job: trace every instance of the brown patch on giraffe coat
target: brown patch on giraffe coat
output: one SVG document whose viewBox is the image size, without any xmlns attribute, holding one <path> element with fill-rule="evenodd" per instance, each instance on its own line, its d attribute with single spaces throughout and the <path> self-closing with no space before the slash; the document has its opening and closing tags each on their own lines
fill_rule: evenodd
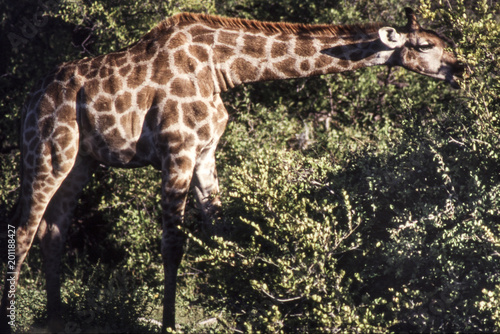
<svg viewBox="0 0 500 334">
<path fill-rule="evenodd" d="M 174 53 L 174 65 L 179 71 L 180 72 L 189 73 L 193 73 L 197 67 L 197 63 L 195 59 L 191 57 L 183 50 L 180 50 Z"/>
<path fill-rule="evenodd" d="M 72 76 L 64 85 L 63 91 L 64 95 L 64 101 L 74 101 L 76 97 L 77 91 L 77 90 L 81 88 L 81 83 L 77 76 Z"/>
<path fill-rule="evenodd" d="M 217 45 L 214 49 L 213 52 L 213 58 L 215 63 L 224 63 L 228 61 L 235 53 L 234 49 L 226 46 Z"/>
<path fill-rule="evenodd" d="M 44 198 L 44 194 L 38 193 L 34 193 L 39 191 L 42 187 L 42 186 L 41 182 L 34 182 L 32 185 L 32 189 L 29 190 L 32 192 L 33 192 L 33 196 L 38 200 L 42 199 Z M 44 166 L 43 170 L 47 170 L 47 168 L 48 167 Z M 46 153 L 44 152 L 42 151 L 42 153 Z M 41 167 L 40 169 L 42 169 Z M 45 147 L 44 148 L 45 150 Z"/>
<path fill-rule="evenodd" d="M 169 70 L 169 57 L 168 52 L 164 51 L 159 53 L 153 62 L 152 74 L 151 75 L 151 80 L 161 85 L 165 84 L 173 77 L 173 73 Z"/>
<path fill-rule="evenodd" d="M 193 146 L 195 142 L 195 138 L 192 134 L 178 130 L 172 131 L 166 131 L 160 135 L 160 142 L 159 144 L 162 149 L 172 155 L 179 154 L 182 150 L 187 149 Z"/>
<path fill-rule="evenodd" d="M 200 35 L 204 35 L 211 34 L 215 31 L 214 30 L 205 26 L 199 25 L 195 25 L 195 26 L 190 29 L 189 30 L 189 34 L 190 32 L 193 36 Z"/>
<path fill-rule="evenodd" d="M 309 61 L 305 61 L 307 60 L 303 61 L 302 61 L 300 65 L 300 69 L 305 72 L 310 70 L 311 67 L 310 66 Z"/>
<path fill-rule="evenodd" d="M 325 46 L 325 48 L 329 47 L 333 47 L 337 45 L 342 44 L 342 39 L 341 37 L 339 41 L 339 37 L 318 36 L 315 38 L 321 45 Z"/>
<path fill-rule="evenodd" d="M 183 189 L 187 189 L 189 186 L 189 180 L 184 177 L 177 176 L 173 176 L 167 183 L 166 186 L 167 188 L 172 189 L 178 190 Z M 175 210 L 172 211 L 176 211 L 179 209 L 174 207 Z M 179 196 L 179 193 L 174 196 Z M 184 194 L 182 194 L 182 197 L 184 197 Z"/>
<path fill-rule="evenodd" d="M 77 121 L 76 120 L 76 115 L 74 107 L 73 107 L 69 105 L 65 104 L 60 106 L 57 110 L 56 114 L 57 116 L 58 122 L 62 122 L 66 124 Z"/>
<path fill-rule="evenodd" d="M 103 114 L 99 116 L 99 127 L 102 129 L 110 128 L 116 125 L 117 121 L 116 116 L 113 115 Z"/>
<path fill-rule="evenodd" d="M 46 114 L 43 112 L 53 112 L 55 108 L 64 102 L 65 94 L 65 90 L 66 90 L 64 86 L 57 82 L 52 82 L 47 88 L 41 102 L 48 101 L 50 96 L 51 107 L 49 109 L 47 104 L 43 103 L 40 104 L 40 117 Z"/>
<path fill-rule="evenodd" d="M 198 79 L 201 97 L 208 97 L 212 95 L 214 91 L 214 85 L 212 77 L 213 77 L 212 72 L 208 66 L 204 68 L 198 73 Z"/>
<path fill-rule="evenodd" d="M 258 75 L 258 68 L 253 65 L 248 61 L 242 58 L 237 58 L 231 65 L 231 70 L 234 75 L 239 78 L 241 82 L 250 82 L 256 80 Z"/>
<path fill-rule="evenodd" d="M 91 74 L 92 73 L 97 73 L 98 69 L 99 70 L 103 63 L 103 59 L 108 56 L 107 55 L 103 55 L 90 59 Z"/>
<path fill-rule="evenodd" d="M 136 112 L 129 112 L 125 114 L 123 114 L 120 118 L 120 120 L 121 128 L 125 130 L 127 134 L 127 136 L 131 136 L 135 138 L 139 137 L 142 132 L 142 117 Z"/>
<path fill-rule="evenodd" d="M 146 43 L 140 43 L 134 47 L 130 49 L 130 52 L 132 57 L 131 59 L 133 63 L 145 62 L 150 60 L 156 53 L 158 49 L 157 43 L 154 41 L 150 41 Z"/>
<path fill-rule="evenodd" d="M 169 49 L 175 49 L 187 43 L 189 41 L 188 40 L 185 34 L 180 32 L 170 38 L 168 46 Z"/>
<path fill-rule="evenodd" d="M 214 30 L 203 26 L 197 25 L 190 29 L 189 32 L 192 36 L 193 43 L 194 42 L 198 43 L 209 44 L 210 45 L 214 43 Z"/>
<path fill-rule="evenodd" d="M 288 46 L 286 43 L 276 42 L 272 44 L 271 51 L 271 55 L 273 58 L 277 58 L 283 56 L 287 54 Z"/>
<path fill-rule="evenodd" d="M 68 80 L 75 75 L 75 65 L 71 64 L 71 65 L 62 66 L 60 70 L 56 73 L 55 80 L 62 81 L 66 81 Z"/>
<path fill-rule="evenodd" d="M 316 54 L 316 49 L 315 49 L 313 41 L 314 41 L 312 37 L 298 37 L 296 41 L 295 50 L 295 54 L 299 56 L 306 57 L 310 57 Z"/>
<path fill-rule="evenodd" d="M 90 70 L 90 64 L 88 62 L 84 62 L 84 63 L 78 65 L 77 70 L 79 75 L 84 76 L 86 76 Z"/>
<path fill-rule="evenodd" d="M 185 125 L 192 129 L 194 129 L 198 123 L 204 120 L 208 117 L 208 108 L 206 104 L 200 101 L 189 103 L 184 103 L 181 107 L 183 111 L 183 121 Z"/>
<path fill-rule="evenodd" d="M 229 32 L 221 31 L 218 36 L 217 41 L 220 43 L 232 46 L 236 46 L 237 44 L 237 39 L 239 35 L 235 33 Z"/>
<path fill-rule="evenodd" d="M 100 81 L 97 79 L 93 79 L 85 82 L 84 86 L 84 90 L 86 98 L 91 98 L 96 95 L 97 95 L 100 89 Z"/>
<path fill-rule="evenodd" d="M 189 53 L 190 51 L 191 55 L 195 57 L 198 61 L 203 62 L 203 63 L 208 61 L 209 57 L 208 53 L 205 47 L 200 46 L 196 45 L 191 45 L 189 48 Z"/>
<path fill-rule="evenodd" d="M 176 96 L 182 97 L 186 97 L 195 96 L 196 94 L 196 90 L 195 85 L 192 81 L 185 79 L 177 78 L 172 81 L 170 88 L 170 93 Z"/>
<path fill-rule="evenodd" d="M 316 60 L 314 66 L 314 67 L 319 69 L 324 68 L 328 66 L 332 65 L 332 59 L 328 56 L 324 55 L 320 55 Z"/>
<path fill-rule="evenodd" d="M 94 109 L 98 112 L 102 112 L 111 111 L 112 109 L 112 102 L 110 97 L 104 96 L 100 95 L 97 100 L 94 101 L 93 105 Z"/>
<path fill-rule="evenodd" d="M 101 79 L 105 78 L 113 74 L 114 72 L 114 68 L 107 66 L 109 65 L 105 65 L 101 67 L 99 71 L 99 75 Z"/>
<path fill-rule="evenodd" d="M 162 113 L 162 119 L 160 125 L 161 130 L 166 129 L 172 125 L 178 123 L 179 121 L 178 101 L 168 100 L 165 104 L 164 110 Z"/>
<path fill-rule="evenodd" d="M 263 73 L 261 77 L 262 80 L 271 80 L 275 79 L 279 77 L 274 71 L 268 68 L 266 68 L 263 72 Z"/>
<path fill-rule="evenodd" d="M 99 68 L 92 68 L 92 66 L 86 76 L 87 79 L 90 79 L 97 78 L 99 70 Z"/>
<path fill-rule="evenodd" d="M 37 180 L 39 182 L 34 182 L 33 185 L 33 189 L 34 191 L 33 196 L 37 204 L 34 205 L 33 210 L 36 211 L 42 211 L 45 209 L 45 205 L 39 202 L 45 202 L 46 198 L 45 192 L 41 191 L 44 187 L 43 186 L 43 181 L 39 181 Z M 50 168 L 49 164 L 46 165 L 42 167 L 41 165 L 41 169 L 46 172 L 50 172 Z M 51 153 L 47 150 L 44 150 L 44 155 L 49 154 Z M 47 148 L 48 145 L 44 146 Z"/>
<path fill-rule="evenodd" d="M 140 110 L 145 110 L 150 108 L 152 104 L 154 96 L 155 90 L 155 89 L 149 86 L 145 86 L 147 87 L 142 88 L 140 92 L 137 95 L 137 103 L 139 107 Z"/>
<path fill-rule="evenodd" d="M 156 106 L 161 103 L 165 99 L 167 95 L 165 91 L 166 90 L 155 90 L 154 94 L 153 105 Z"/>
<path fill-rule="evenodd" d="M 79 124 L 81 128 L 81 133 L 86 134 L 90 134 L 94 135 L 94 131 L 97 124 L 95 114 L 91 112 L 85 108 L 81 110 Z"/>
<path fill-rule="evenodd" d="M 125 66 L 120 68 L 119 71 L 120 76 L 124 77 L 132 70 L 132 66 L 129 64 L 125 65 Z"/>
<path fill-rule="evenodd" d="M 343 59 L 341 59 L 335 63 L 336 67 L 340 68 L 344 70 L 351 68 L 352 65 L 351 61 Z"/>
<path fill-rule="evenodd" d="M 119 113 L 122 113 L 129 109 L 131 105 L 131 101 L 132 95 L 128 92 L 124 92 L 116 97 L 114 101 L 115 106 L 115 110 Z"/>
<path fill-rule="evenodd" d="M 102 83 L 102 88 L 104 92 L 109 94 L 113 94 L 120 90 L 122 87 L 122 80 L 115 75 L 111 75 L 110 77 L 103 80 Z"/>
<path fill-rule="evenodd" d="M 206 124 L 197 130 L 198 139 L 202 141 L 206 141 L 210 140 L 211 136 L 211 128 L 209 124 Z"/>
<path fill-rule="evenodd" d="M 40 118 L 46 116 L 54 112 L 55 105 L 53 101 L 49 96 L 45 95 L 41 98 L 37 108 L 38 110 L 38 115 Z M 36 120 L 34 121 L 30 120 L 30 124 L 34 125 L 36 124 Z M 34 118 L 34 114 L 32 117 Z"/>
<path fill-rule="evenodd" d="M 108 54 L 108 58 L 107 59 L 108 63 L 112 65 L 113 66 L 120 67 L 128 62 L 127 57 L 127 53 L 122 51 L 120 52 L 116 52 Z"/>
<path fill-rule="evenodd" d="M 75 158 L 78 152 L 77 153 L 76 145 L 75 147 L 69 148 L 64 152 L 65 157 L 65 161 L 69 161 Z"/>
<path fill-rule="evenodd" d="M 137 87 L 139 86 L 145 81 L 147 72 L 147 66 L 145 65 L 136 65 L 132 70 L 130 74 L 128 75 L 127 80 L 127 86 L 132 89 Z"/>
<path fill-rule="evenodd" d="M 193 168 L 193 164 L 190 158 L 189 158 L 185 156 L 180 156 L 176 158 L 175 157 L 174 163 L 175 161 L 176 166 L 184 172 L 187 171 L 191 170 Z"/>
<path fill-rule="evenodd" d="M 275 40 L 286 42 L 288 42 L 290 39 L 290 35 L 285 33 L 281 33 L 275 37 Z"/>
<path fill-rule="evenodd" d="M 262 58 L 266 56 L 265 51 L 266 42 L 267 42 L 266 38 L 258 36 L 250 35 L 244 35 L 243 39 L 244 41 L 244 46 L 242 52 L 251 57 L 256 58 Z"/>
<path fill-rule="evenodd" d="M 71 145 L 75 139 L 75 137 L 73 133 L 65 126 L 58 126 L 54 129 L 52 137 L 58 142 L 58 144 L 63 148 L 65 148 Z"/>
<path fill-rule="evenodd" d="M 214 35 L 212 34 L 208 35 L 198 35 L 193 37 L 193 42 L 198 43 L 210 45 L 213 45 L 215 40 Z"/>
<path fill-rule="evenodd" d="M 298 77 L 300 76 L 300 72 L 298 72 L 295 68 L 296 60 L 292 58 L 289 58 L 275 64 L 275 68 L 281 72 L 287 77 L 291 78 L 294 77 Z"/>
<path fill-rule="evenodd" d="M 44 117 L 43 119 L 39 120 L 38 125 L 41 139 L 47 139 L 52 133 L 54 131 L 55 121 L 54 117 L 52 115 L 50 116 Z"/>
</svg>

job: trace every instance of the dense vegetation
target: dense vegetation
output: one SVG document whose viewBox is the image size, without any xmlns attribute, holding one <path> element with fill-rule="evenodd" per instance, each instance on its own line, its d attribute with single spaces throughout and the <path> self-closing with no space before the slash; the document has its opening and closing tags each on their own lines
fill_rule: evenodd
<svg viewBox="0 0 500 334">
<path fill-rule="evenodd" d="M 16 200 L 19 182 L 19 110 L 34 82 L 59 62 L 110 52 L 133 42 L 163 18 L 183 10 L 276 21 L 350 23 L 376 21 L 404 25 L 403 6 L 415 7 L 424 26 L 441 32 L 455 42 L 454 52 L 466 64 L 468 77 L 456 91 L 439 82 L 398 69 L 372 68 L 345 74 L 240 87 L 223 95 L 231 118 L 217 155 L 225 217 L 217 237 L 205 234 L 196 221 L 198 214 L 190 198 L 184 230 L 189 237 L 180 274 L 177 320 L 184 332 L 265 332 L 470 331 L 500 331 L 500 72 L 500 4 L 489 0 L 358 0 L 354 1 L 290 0 L 275 2 L 256 0 L 200 1 L 116 0 L 97 1 L 83 0 L 20 0 L 0 3 L 0 218 L 4 223 Z M 159 198 L 159 173 L 151 168 L 132 170 L 100 168 L 84 190 L 67 243 L 63 264 L 64 279 L 62 292 L 67 332 L 116 332 L 159 331 L 153 320 L 161 320 L 162 272 L 160 249 Z M 17 300 L 20 316 L 18 333 L 45 325 L 45 297 L 41 255 L 36 243 L 23 269 Z"/>
</svg>

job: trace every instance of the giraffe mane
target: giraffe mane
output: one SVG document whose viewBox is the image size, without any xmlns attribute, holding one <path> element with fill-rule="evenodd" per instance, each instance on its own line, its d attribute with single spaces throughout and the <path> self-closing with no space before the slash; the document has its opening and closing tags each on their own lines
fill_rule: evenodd
<svg viewBox="0 0 500 334">
<path fill-rule="evenodd" d="M 320 24 L 314 25 L 298 23 L 268 22 L 237 18 L 228 18 L 219 16 L 193 13 L 180 13 L 164 20 L 156 27 L 152 30 L 159 30 L 158 32 L 169 29 L 171 26 L 184 23 L 195 23 L 200 22 L 215 27 L 223 27 L 228 28 L 254 30 L 272 33 L 299 34 L 308 35 L 339 36 L 339 37 L 362 33 L 370 34 L 375 32 L 384 25 L 381 23 L 374 23 L 347 25 L 336 25 Z"/>
</svg>

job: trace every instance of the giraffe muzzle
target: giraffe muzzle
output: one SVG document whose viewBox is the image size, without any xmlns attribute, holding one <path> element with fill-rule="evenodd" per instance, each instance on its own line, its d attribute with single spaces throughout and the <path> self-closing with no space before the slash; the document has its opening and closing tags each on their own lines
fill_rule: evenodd
<svg viewBox="0 0 500 334">
<path fill-rule="evenodd" d="M 451 77 L 449 80 L 447 80 L 452 87 L 452 88 L 459 89 L 461 88 L 458 82 L 468 77 L 466 72 L 465 70 L 465 66 L 462 62 L 457 62 L 453 67 L 453 69 Z"/>
</svg>

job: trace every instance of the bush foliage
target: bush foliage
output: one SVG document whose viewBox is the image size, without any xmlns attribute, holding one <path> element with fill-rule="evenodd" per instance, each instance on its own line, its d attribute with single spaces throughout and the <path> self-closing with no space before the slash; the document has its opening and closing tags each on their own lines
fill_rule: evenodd
<svg viewBox="0 0 500 334">
<path fill-rule="evenodd" d="M 2 3 L 1 34 L 0 115 L 1 217 L 4 222 L 18 195 L 19 150 L 18 145 L 19 109 L 35 81 L 59 62 L 113 51 L 133 42 L 163 18 L 183 10 L 276 21 L 351 23 L 382 20 L 399 26 L 405 23 L 402 7 L 411 6 L 417 10 L 423 26 L 440 32 L 452 39 L 454 51 L 468 69 L 460 91 L 403 70 L 372 68 L 350 73 L 282 82 L 261 83 L 237 88 L 223 95 L 231 120 L 216 153 L 225 215 L 216 235 L 210 235 L 197 223 L 199 214 L 189 200 L 184 231 L 189 236 L 179 279 L 178 322 L 184 332 L 376 332 L 397 331 L 428 332 L 494 332 L 500 330 L 500 126 L 499 74 L 500 4 L 484 0 L 355 1 L 285 0 L 278 3 L 256 0 L 198 1 L 50 1 Z M 67 243 L 63 264 L 63 296 L 68 332 L 159 332 L 154 320 L 161 320 L 162 280 L 159 173 L 153 169 L 127 170 L 100 168 L 83 193 Z M 19 332 L 29 332 L 45 324 L 45 297 L 41 255 L 36 243 L 23 270 L 18 294 Z"/>
</svg>

